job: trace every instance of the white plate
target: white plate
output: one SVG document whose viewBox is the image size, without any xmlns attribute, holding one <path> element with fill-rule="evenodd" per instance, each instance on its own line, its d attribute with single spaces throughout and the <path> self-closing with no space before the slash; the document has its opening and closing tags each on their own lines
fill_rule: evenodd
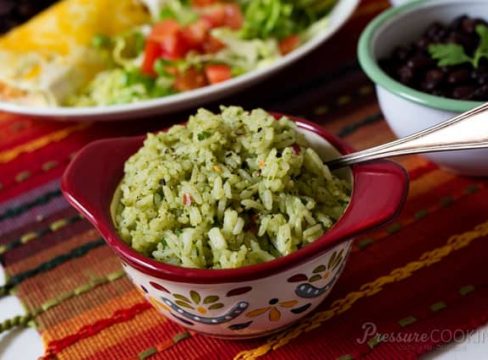
<svg viewBox="0 0 488 360">
<path fill-rule="evenodd" d="M 222 83 L 205 87 L 190 91 L 155 99 L 141 101 L 131 104 L 91 107 L 74 108 L 70 107 L 42 107 L 26 106 L 4 102 L 0 102 L 0 111 L 40 117 L 47 117 L 59 120 L 75 121 L 84 120 L 105 120 L 103 121 L 130 119 L 155 114 L 161 114 L 193 107 L 231 94 L 250 86 L 302 57 L 331 37 L 346 21 L 352 14 L 360 0 L 340 0 L 329 15 L 329 22 L 327 28 L 321 33 L 289 54 L 281 58 L 268 67 L 250 72 Z"/>
</svg>

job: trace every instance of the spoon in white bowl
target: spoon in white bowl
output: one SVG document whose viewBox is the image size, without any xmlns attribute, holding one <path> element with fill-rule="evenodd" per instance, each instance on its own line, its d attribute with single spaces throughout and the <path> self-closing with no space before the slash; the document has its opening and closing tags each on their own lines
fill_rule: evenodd
<svg viewBox="0 0 488 360">
<path fill-rule="evenodd" d="M 434 126 L 406 137 L 378 146 L 346 155 L 340 157 L 332 160 L 326 161 L 326 165 L 332 170 L 358 163 L 390 157 L 431 152 L 462 150 L 488 148 L 488 102 L 478 107 L 454 117 L 446 121 Z"/>
</svg>

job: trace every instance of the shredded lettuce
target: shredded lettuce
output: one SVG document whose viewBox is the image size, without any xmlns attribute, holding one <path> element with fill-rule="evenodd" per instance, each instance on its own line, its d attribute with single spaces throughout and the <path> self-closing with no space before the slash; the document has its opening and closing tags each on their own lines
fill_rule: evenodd
<svg viewBox="0 0 488 360">
<path fill-rule="evenodd" d="M 137 69 L 125 70 L 116 67 L 115 69 L 107 70 L 100 73 L 92 80 L 86 89 L 80 94 L 69 99 L 66 105 L 75 106 L 94 106 L 130 103 L 142 100 L 169 95 L 173 93 L 172 86 L 174 80 L 164 77 L 159 77 L 156 79 L 141 74 Z"/>
<path fill-rule="evenodd" d="M 337 0 L 245 0 L 240 1 L 244 9 L 244 25 L 241 32 L 241 36 L 245 39 L 252 39 L 256 38 L 265 39 L 272 37 L 279 39 L 295 34 L 301 33 L 314 23 L 327 14 Z"/>
<path fill-rule="evenodd" d="M 198 14 L 190 9 L 192 8 L 185 5 L 180 1 L 175 0 L 171 0 L 165 2 L 161 9 L 159 13 L 159 20 L 170 19 L 175 19 L 179 23 L 183 25 L 187 25 L 197 20 L 198 18 Z"/>
<path fill-rule="evenodd" d="M 125 69 L 140 66 L 142 60 L 145 38 L 141 29 L 134 29 L 134 30 L 113 38 L 113 42 L 112 57 L 115 64 L 120 66 Z"/>
<path fill-rule="evenodd" d="M 188 61 L 192 64 L 210 62 L 224 63 L 231 66 L 234 74 L 247 72 L 251 70 L 268 66 L 281 56 L 276 39 L 269 39 L 263 40 L 259 39 L 245 40 L 240 37 L 239 32 L 231 30 L 227 28 L 220 28 L 212 30 L 212 35 L 226 45 L 224 49 L 214 54 L 207 54 L 201 55 L 195 54 L 189 57 Z"/>
<path fill-rule="evenodd" d="M 174 19 L 184 26 L 196 20 L 199 16 L 189 7 L 189 1 L 179 0 L 140 0 L 145 4 L 149 10 L 151 14 L 153 21 L 157 21 L 165 19 Z"/>
</svg>

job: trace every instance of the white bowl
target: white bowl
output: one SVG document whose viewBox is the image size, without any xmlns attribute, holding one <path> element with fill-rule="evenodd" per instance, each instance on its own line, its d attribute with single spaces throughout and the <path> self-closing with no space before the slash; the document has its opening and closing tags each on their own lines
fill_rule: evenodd
<svg viewBox="0 0 488 360">
<path fill-rule="evenodd" d="M 387 57 L 396 46 L 413 42 L 423 33 L 428 25 L 435 21 L 448 23 L 458 16 L 465 14 L 472 17 L 480 17 L 488 19 L 488 8 L 486 0 L 421 0 L 411 1 L 398 7 L 387 10 L 372 21 L 365 30 L 360 39 L 358 50 L 360 64 L 368 76 L 375 82 L 378 99 L 385 118 L 394 133 L 399 137 L 404 137 L 442 122 L 460 113 L 480 105 L 480 102 L 455 100 L 435 96 L 412 89 L 398 82 L 387 75 L 376 63 L 379 58 Z M 476 176 L 488 176 L 488 150 L 470 150 L 430 154 L 426 156 L 438 164 L 448 169 L 461 174 Z"/>
<path fill-rule="evenodd" d="M 390 0 L 390 3 L 394 6 L 398 6 L 403 4 L 411 0 Z"/>
<path fill-rule="evenodd" d="M 250 86 L 301 58 L 334 35 L 353 13 L 360 0 L 339 0 L 329 15 L 329 21 L 325 30 L 295 50 L 279 59 L 268 67 L 256 70 L 221 83 L 169 96 L 128 104 L 92 107 L 79 107 L 81 108 L 26 106 L 0 101 L 0 111 L 4 111 L 19 114 L 40 117 L 47 117 L 57 120 L 85 121 L 92 120 L 119 120 L 139 118 L 145 116 L 173 112 L 194 107 L 231 94 Z"/>
</svg>

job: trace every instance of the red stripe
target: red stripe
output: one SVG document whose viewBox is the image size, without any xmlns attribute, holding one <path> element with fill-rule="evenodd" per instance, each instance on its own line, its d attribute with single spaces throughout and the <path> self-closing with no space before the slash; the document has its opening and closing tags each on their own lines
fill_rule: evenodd
<svg viewBox="0 0 488 360">
<path fill-rule="evenodd" d="M 90 324 L 84 326 L 75 333 L 57 340 L 50 341 L 47 345 L 43 358 L 46 359 L 52 358 L 65 349 L 70 346 L 81 340 L 97 334 L 113 325 L 133 319 L 138 314 L 151 308 L 151 305 L 145 301 L 140 303 L 136 304 L 129 308 L 117 310 L 108 318 L 102 319 Z"/>
</svg>

